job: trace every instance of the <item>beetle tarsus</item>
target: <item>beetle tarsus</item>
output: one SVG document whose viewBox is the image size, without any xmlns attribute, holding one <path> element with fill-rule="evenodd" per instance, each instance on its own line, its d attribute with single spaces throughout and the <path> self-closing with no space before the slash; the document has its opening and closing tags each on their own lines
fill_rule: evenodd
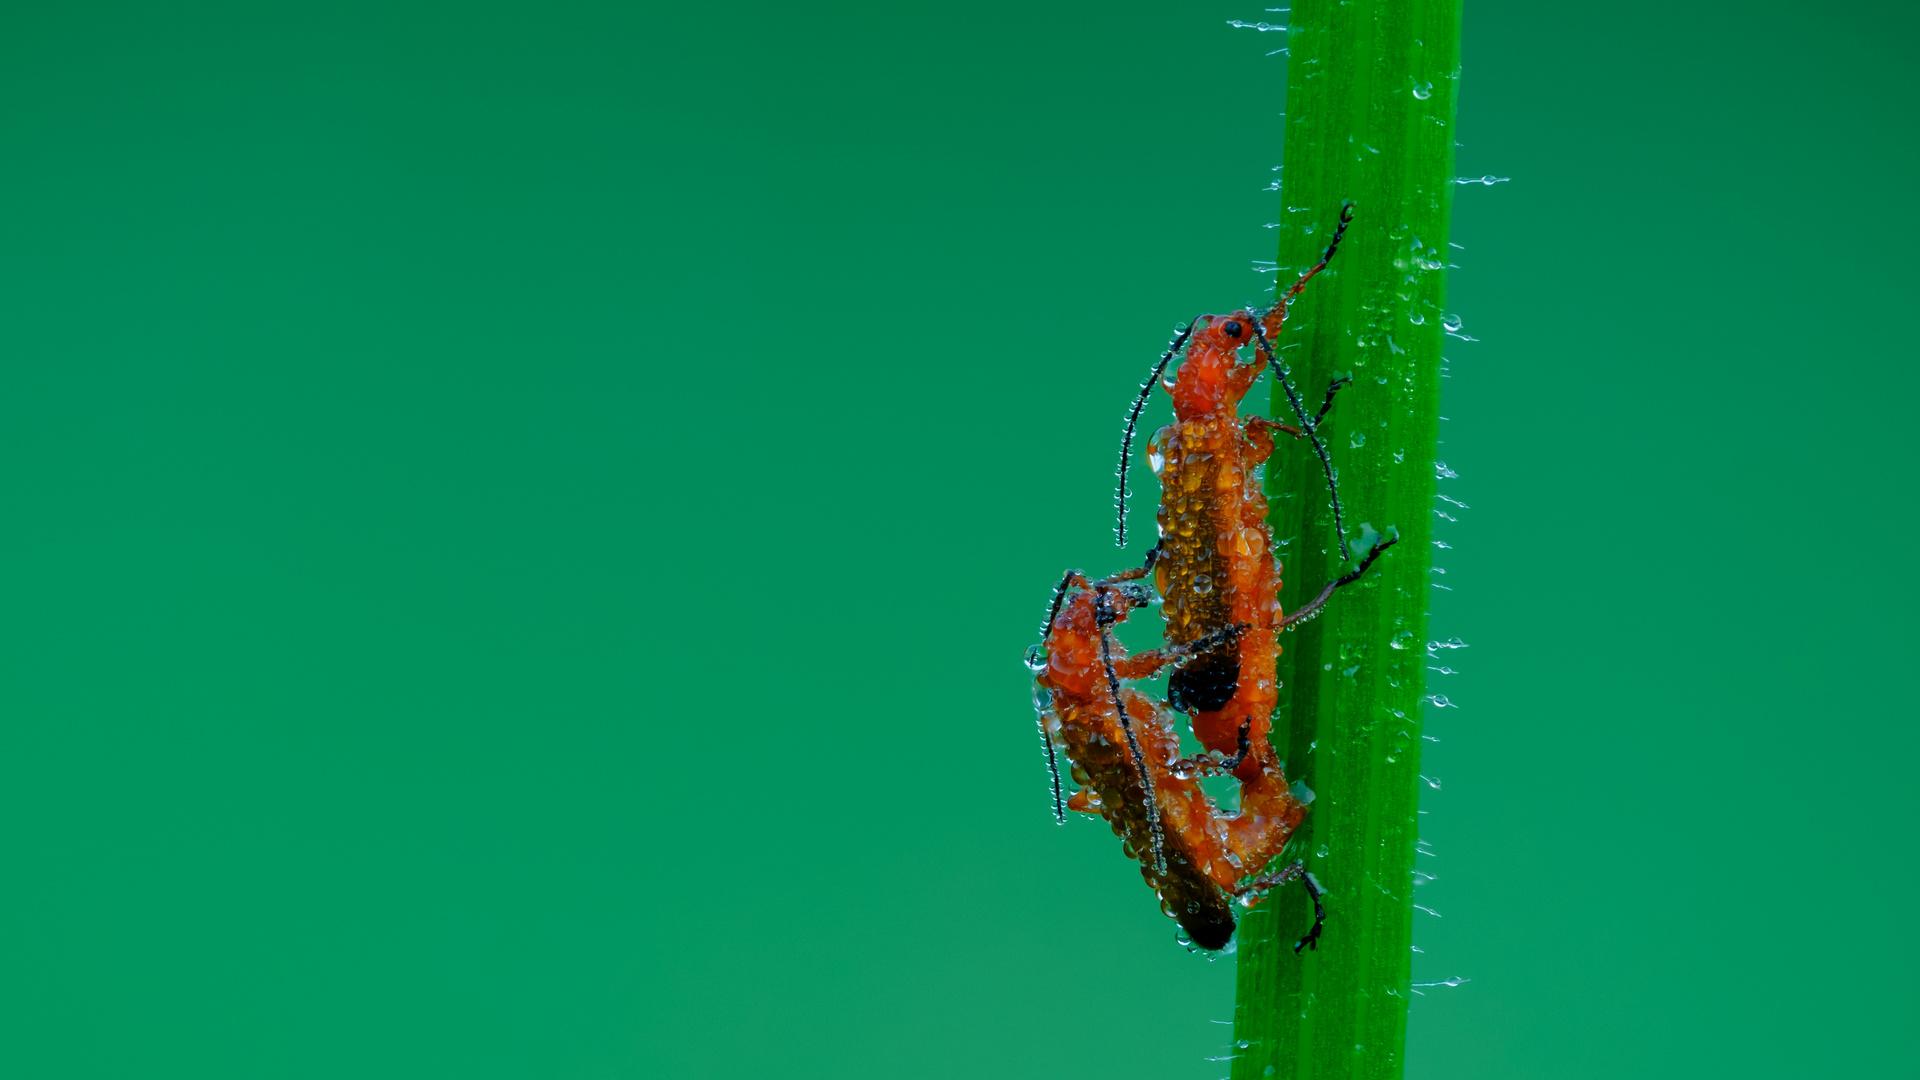
<svg viewBox="0 0 1920 1080">
<path fill-rule="evenodd" d="M 1294 950 L 1298 955 L 1304 949 L 1317 951 L 1317 943 L 1321 936 L 1326 918 L 1325 910 L 1322 901 L 1324 891 L 1312 874 L 1305 871 L 1303 864 L 1295 864 L 1301 867 L 1301 878 L 1305 887 L 1311 898 L 1314 910 L 1314 923 L 1306 936 L 1295 943 Z"/>
</svg>

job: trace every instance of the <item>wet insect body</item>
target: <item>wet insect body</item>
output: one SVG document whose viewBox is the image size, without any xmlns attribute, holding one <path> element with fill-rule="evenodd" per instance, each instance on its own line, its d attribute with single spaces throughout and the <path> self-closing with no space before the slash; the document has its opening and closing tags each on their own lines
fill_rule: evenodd
<svg viewBox="0 0 1920 1080">
<path fill-rule="evenodd" d="M 1315 944 L 1321 930 L 1319 892 L 1300 863 L 1264 874 L 1304 816 L 1312 793 L 1291 789 L 1269 737 L 1276 695 L 1277 633 L 1316 614 L 1338 588 L 1358 579 L 1393 540 L 1378 544 L 1352 569 L 1291 615 L 1279 608 L 1280 574 L 1259 475 L 1281 432 L 1310 441 L 1332 488 L 1333 466 L 1316 431 L 1344 380 L 1336 380 L 1312 417 L 1280 373 L 1300 426 L 1237 414 L 1240 401 L 1269 366 L 1288 303 L 1333 258 L 1352 213 L 1349 203 L 1325 255 L 1267 312 L 1199 317 L 1175 338 L 1134 403 L 1121 453 L 1120 538 L 1124 544 L 1127 463 L 1135 423 L 1154 384 L 1184 347 L 1184 362 L 1164 386 L 1172 396 L 1176 419 L 1149 440 L 1148 459 L 1162 486 L 1158 541 L 1141 567 L 1095 582 L 1070 572 L 1057 588 L 1036 664 L 1036 704 L 1054 778 L 1056 815 L 1063 815 L 1055 750 L 1063 747 L 1083 788 L 1064 807 L 1103 815 L 1142 864 L 1142 874 L 1196 945 L 1218 949 L 1234 932 L 1233 902 L 1253 903 L 1276 883 L 1304 878 L 1317 910 L 1313 930 L 1295 948 Z M 1112 637 L 1111 629 L 1149 599 L 1138 580 L 1150 574 L 1164 601 L 1166 648 L 1128 657 Z M 1223 814 L 1195 780 L 1208 773 L 1231 773 L 1240 784 L 1240 811 Z M 1124 685 L 1169 668 L 1169 702 L 1162 704 Z M 1181 761 L 1174 709 L 1186 713 L 1204 755 Z M 1251 344 L 1254 358 L 1243 364 L 1238 353 Z"/>
<path fill-rule="evenodd" d="M 1191 645 L 1237 623 L 1250 628 L 1236 640 L 1211 646 L 1169 677 L 1169 705 L 1190 715 L 1195 736 L 1207 749 L 1231 752 L 1242 728 L 1250 726 L 1255 747 L 1264 747 L 1278 695 L 1274 677 L 1280 628 L 1316 613 L 1333 589 L 1358 575 L 1348 575 L 1292 617 L 1282 614 L 1278 598 L 1281 581 L 1259 470 L 1274 452 L 1276 432 L 1311 440 L 1332 482 L 1331 466 L 1316 430 L 1344 379 L 1330 385 L 1318 415 L 1309 417 L 1290 384 L 1281 379 L 1296 407 L 1298 426 L 1237 414 L 1240 402 L 1273 362 L 1272 344 L 1282 330 L 1289 303 L 1334 258 L 1353 211 L 1348 204 L 1325 253 L 1267 312 L 1200 316 L 1177 338 L 1137 399 L 1123 446 L 1121 509 L 1124 540 L 1125 454 L 1142 401 L 1184 343 L 1184 361 L 1164 385 L 1172 399 L 1176 419 L 1148 440 L 1148 460 L 1163 489 L 1158 512 L 1159 540 L 1147 559 L 1164 600 L 1165 634 L 1170 644 Z M 1361 570 L 1393 541 L 1389 540 L 1369 552 Z M 1252 362 L 1240 362 L 1240 350 L 1253 345 Z M 1242 771 L 1266 767 L 1247 762 Z"/>
<path fill-rule="evenodd" d="M 1072 763 L 1072 779 L 1085 786 L 1064 802 L 1064 809 L 1102 815 L 1141 865 L 1144 878 L 1196 946 L 1215 950 L 1228 943 L 1236 924 L 1234 905 L 1253 903 L 1269 888 L 1302 874 L 1297 864 L 1270 876 L 1259 873 L 1281 850 L 1307 812 L 1269 752 L 1266 768 L 1236 769 L 1262 760 L 1243 736 L 1232 755 L 1212 753 L 1182 760 L 1174 714 L 1162 703 L 1124 685 L 1190 660 L 1214 640 L 1128 655 L 1112 635 L 1112 628 L 1150 600 L 1139 570 L 1093 582 L 1072 571 L 1061 582 L 1043 642 L 1036 684 L 1041 728 L 1048 747 L 1061 746 Z M 1202 776 L 1229 773 L 1239 776 L 1240 809 L 1226 814 L 1199 783 Z M 1244 630 L 1231 625 L 1217 636 L 1229 642 Z M 1056 786 L 1056 814 L 1063 809 Z"/>
</svg>

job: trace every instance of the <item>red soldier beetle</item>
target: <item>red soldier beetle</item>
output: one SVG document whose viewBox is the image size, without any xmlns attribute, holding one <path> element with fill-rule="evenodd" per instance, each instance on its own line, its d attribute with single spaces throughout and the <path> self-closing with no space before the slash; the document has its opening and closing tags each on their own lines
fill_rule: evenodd
<svg viewBox="0 0 1920 1080">
<path fill-rule="evenodd" d="M 1376 542 L 1356 569 L 1328 585 L 1315 600 L 1288 616 L 1279 607 L 1280 572 L 1258 471 L 1274 451 L 1276 431 L 1310 440 L 1328 478 L 1342 553 L 1351 562 L 1332 464 L 1317 429 L 1347 378 L 1333 380 L 1317 414 L 1311 417 L 1272 352 L 1292 299 L 1331 262 L 1352 219 L 1353 203 L 1347 202 L 1323 258 L 1304 273 L 1271 309 L 1257 315 L 1244 310 L 1223 316 L 1201 316 L 1177 335 L 1143 386 L 1130 411 L 1121 453 L 1118 541 L 1124 544 L 1127 460 L 1137 419 L 1154 385 L 1184 345 L 1185 359 L 1165 387 L 1174 401 L 1175 420 L 1148 440 L 1148 459 L 1162 486 L 1158 541 L 1146 559 L 1163 599 L 1167 641 L 1175 646 L 1217 641 L 1169 677 L 1168 704 L 1190 715 L 1195 736 L 1209 750 L 1229 752 L 1241 728 L 1250 725 L 1255 746 L 1264 746 L 1278 696 L 1275 678 L 1278 630 L 1315 615 L 1334 590 L 1357 579 L 1396 538 Z M 1238 404 L 1271 363 L 1293 406 L 1299 427 L 1258 416 L 1239 418 Z M 1232 643 L 1214 637 L 1221 628 L 1239 623 L 1249 628 Z M 1248 776 L 1267 764 L 1244 760 L 1235 775 Z M 1254 345 L 1254 361 L 1241 363 L 1239 349 Z"/>
<path fill-rule="evenodd" d="M 1325 254 L 1267 312 L 1200 317 L 1175 337 L 1131 407 L 1121 453 L 1118 541 L 1125 543 L 1126 470 L 1135 425 L 1152 388 L 1184 345 L 1187 357 L 1167 387 L 1177 416 L 1148 442 L 1150 462 L 1161 480 L 1160 537 L 1141 567 L 1094 583 L 1070 571 L 1056 590 L 1041 646 L 1029 658 L 1059 819 L 1068 807 L 1105 816 L 1161 898 L 1163 907 L 1201 948 L 1220 948 L 1234 932 L 1231 898 L 1252 904 L 1272 886 L 1301 877 L 1314 901 L 1313 930 L 1294 947 L 1316 946 L 1324 918 L 1319 889 L 1300 862 L 1263 874 L 1304 816 L 1312 794 L 1291 788 L 1269 739 L 1276 696 L 1277 632 L 1316 615 L 1337 589 L 1358 579 L 1395 540 L 1378 541 L 1354 569 L 1324 587 L 1315 599 L 1288 615 L 1279 606 L 1280 573 L 1257 471 L 1275 450 L 1275 431 L 1310 440 L 1329 483 L 1342 553 L 1351 562 L 1331 460 L 1317 430 L 1345 379 L 1332 382 L 1312 418 L 1272 352 L 1290 301 L 1333 259 L 1353 212 L 1348 202 Z M 1167 647 L 1128 657 L 1113 639 L 1112 628 L 1150 600 L 1137 580 L 1151 573 L 1165 604 Z M 1299 427 L 1260 417 L 1238 418 L 1238 403 L 1271 363 L 1292 405 Z M 1240 784 L 1240 812 L 1223 815 L 1193 778 L 1209 773 L 1231 773 Z M 1169 701 L 1164 705 L 1122 685 L 1170 667 Z M 1204 755 L 1178 760 L 1178 733 L 1170 707 L 1187 713 Z M 1063 744 L 1084 789 L 1062 804 L 1055 746 Z M 1238 352 L 1252 343 L 1254 362 L 1241 364 Z"/>
<path fill-rule="evenodd" d="M 1052 776 L 1055 814 L 1063 821 L 1066 809 L 1102 815 L 1123 841 L 1123 850 L 1141 862 L 1143 877 L 1197 948 L 1220 949 L 1230 940 L 1236 925 L 1233 904 L 1251 905 L 1276 884 L 1306 878 L 1317 911 L 1314 929 L 1295 949 L 1316 942 L 1323 917 L 1318 889 L 1300 863 L 1263 874 L 1303 818 L 1311 795 L 1292 791 L 1270 749 L 1252 740 L 1250 724 L 1240 727 L 1232 755 L 1211 751 L 1190 759 L 1179 758 L 1179 737 L 1172 712 L 1162 703 L 1125 686 L 1125 681 L 1150 677 L 1247 632 L 1246 626 L 1234 624 L 1196 642 L 1128 655 L 1111 632 L 1134 609 L 1152 602 L 1143 567 L 1094 582 L 1070 570 L 1057 587 L 1041 644 L 1029 653 L 1029 667 L 1036 671 L 1035 702 Z M 1224 814 L 1198 780 L 1208 774 L 1232 774 L 1239 778 L 1240 809 Z M 1063 802 L 1055 748 L 1064 748 L 1081 789 Z"/>
</svg>

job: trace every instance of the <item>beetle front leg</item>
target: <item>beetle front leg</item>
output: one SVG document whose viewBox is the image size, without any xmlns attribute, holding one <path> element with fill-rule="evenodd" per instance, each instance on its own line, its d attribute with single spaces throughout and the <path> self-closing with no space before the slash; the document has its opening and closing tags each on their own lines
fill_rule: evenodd
<svg viewBox="0 0 1920 1080">
<path fill-rule="evenodd" d="M 1306 433 L 1299 428 L 1263 417 L 1248 417 L 1244 426 L 1245 437 L 1252 448 L 1252 453 L 1248 456 L 1247 463 L 1250 467 L 1263 464 L 1275 450 L 1275 432 L 1284 432 L 1296 438 L 1303 438 Z"/>
<path fill-rule="evenodd" d="M 1399 541 L 1395 536 L 1376 543 L 1362 560 L 1356 569 L 1327 584 L 1316 598 L 1293 612 L 1286 615 L 1276 624 L 1276 628 L 1283 629 L 1315 617 L 1338 589 L 1359 579 L 1382 553 Z"/>
<path fill-rule="evenodd" d="M 1161 545 L 1157 543 L 1147 551 L 1141 566 L 1122 571 L 1100 580 L 1096 585 L 1104 586 L 1138 580 L 1151 574 L 1161 554 Z"/>
</svg>

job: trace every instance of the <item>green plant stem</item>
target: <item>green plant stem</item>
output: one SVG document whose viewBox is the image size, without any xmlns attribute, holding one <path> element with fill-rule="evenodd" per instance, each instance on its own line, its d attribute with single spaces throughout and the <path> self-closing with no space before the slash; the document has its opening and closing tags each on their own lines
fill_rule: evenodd
<svg viewBox="0 0 1920 1080">
<path fill-rule="evenodd" d="M 1337 594 L 1322 616 L 1282 636 L 1281 703 L 1273 738 L 1285 751 L 1290 776 L 1304 781 L 1318 796 L 1289 853 L 1301 855 L 1326 892 L 1328 921 L 1318 949 L 1296 956 L 1292 945 L 1310 926 L 1311 908 L 1301 889 L 1285 888 L 1247 915 L 1240 930 L 1234 1078 L 1396 1078 L 1402 1075 L 1410 974 L 1413 889 L 1440 375 L 1460 16 L 1460 0 L 1295 0 L 1292 9 L 1279 254 L 1281 289 L 1316 260 L 1330 238 L 1343 200 L 1356 202 L 1353 225 L 1331 267 L 1296 301 L 1277 352 L 1311 411 L 1336 373 L 1352 375 L 1321 430 L 1336 465 L 1352 557 L 1365 554 L 1370 529 L 1400 537 L 1363 580 Z M 1284 565 L 1283 607 L 1292 611 L 1352 564 L 1342 556 L 1320 466 L 1303 442 L 1276 452 L 1267 479 Z M 1276 384 L 1272 414 L 1293 422 L 1292 407 Z"/>
</svg>

